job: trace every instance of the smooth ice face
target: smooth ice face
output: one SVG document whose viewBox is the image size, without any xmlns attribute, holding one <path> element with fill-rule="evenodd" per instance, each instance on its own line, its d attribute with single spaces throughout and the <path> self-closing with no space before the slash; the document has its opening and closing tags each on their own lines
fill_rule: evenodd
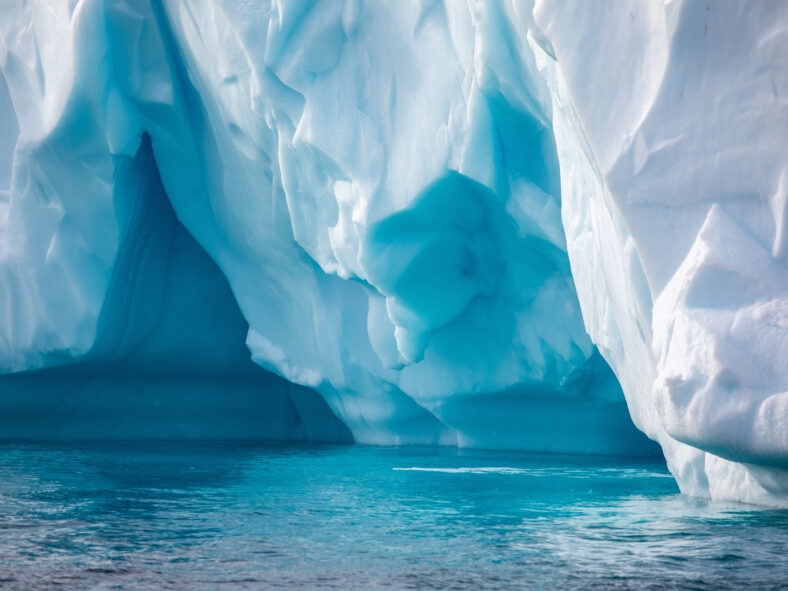
<svg viewBox="0 0 788 591">
<path fill-rule="evenodd" d="M 0 183 L 13 169 L 0 232 L 0 365 L 8 372 L 92 363 L 113 375 L 167 360 L 171 371 L 190 376 L 209 370 L 231 374 L 250 364 L 229 335 L 211 343 L 222 317 L 234 318 L 256 363 L 294 383 L 316 389 L 359 442 L 434 443 L 598 453 L 641 453 L 646 449 L 629 422 L 619 380 L 635 424 L 662 446 L 683 491 L 780 505 L 786 503 L 786 376 L 785 173 L 785 8 L 760 2 L 722 8 L 698 3 L 633 2 L 605 7 L 559 2 L 264 2 L 92 0 L 73 7 L 45 2 L 2 9 L 2 68 L 14 109 L 0 87 L 0 106 L 9 131 L 0 142 Z M 195 243 L 192 280 L 175 282 L 159 256 L 178 235 Z M 230 285 L 219 306 L 204 291 L 220 273 Z M 340 432 L 312 398 L 305 415 Z M 146 167 L 156 168 L 160 198 L 152 199 Z M 173 322 L 162 298 L 179 301 L 180 322 Z M 135 290 L 137 269 L 144 269 L 150 288 Z M 135 356 L 141 341 L 150 353 L 142 365 Z M 6 162 L 19 129 L 12 167 Z"/>
</svg>

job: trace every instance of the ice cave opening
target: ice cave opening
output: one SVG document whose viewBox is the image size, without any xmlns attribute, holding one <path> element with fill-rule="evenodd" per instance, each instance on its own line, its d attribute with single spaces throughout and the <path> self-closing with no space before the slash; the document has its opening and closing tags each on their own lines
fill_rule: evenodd
<svg viewBox="0 0 788 591">
<path fill-rule="evenodd" d="M 244 342 L 248 328 L 223 274 L 176 217 L 160 179 L 146 133 L 135 157 L 125 159 L 117 174 L 126 176 L 117 183 L 113 198 L 126 227 L 103 308 L 94 345 L 86 355 L 74 359 L 64 352 L 60 360 L 49 360 L 49 368 L 0 376 L 0 440 L 117 440 L 132 439 L 293 440 L 352 442 L 352 435 L 316 391 L 292 383 L 254 364 Z"/>
</svg>

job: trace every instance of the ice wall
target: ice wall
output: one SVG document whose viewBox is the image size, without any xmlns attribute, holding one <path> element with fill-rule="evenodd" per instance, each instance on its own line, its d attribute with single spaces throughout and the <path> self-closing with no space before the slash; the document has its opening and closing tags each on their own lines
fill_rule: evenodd
<svg viewBox="0 0 788 591">
<path fill-rule="evenodd" d="M 159 284 L 172 275 L 159 264 L 160 236 L 139 222 L 127 193 L 146 193 L 145 175 L 131 165 L 148 138 L 168 206 L 225 275 L 249 328 L 246 341 L 255 362 L 295 383 L 317 389 L 359 442 L 436 443 L 562 451 L 639 454 L 651 449 L 630 423 L 619 385 L 584 331 L 561 226 L 558 164 L 550 122 L 550 98 L 527 43 L 513 23 L 514 9 L 493 4 L 470 11 L 462 4 L 259 3 L 88 1 L 71 6 L 51 2 L 4 8 L 3 63 L 21 133 L 15 157 L 10 217 L 3 235 L 6 311 L 2 361 L 7 372 L 86 363 L 128 374 L 167 358 L 173 372 L 217 366 L 209 357 L 244 358 L 205 342 L 213 328 L 195 324 L 191 335 L 180 334 L 190 324 L 187 300 L 178 308 L 180 321 L 159 322 L 150 354 L 141 362 L 130 357 L 152 317 L 165 318 L 154 297 L 129 310 L 130 270 L 140 256 Z"/>
<path fill-rule="evenodd" d="M 649 447 L 631 425 L 620 383 L 634 423 L 662 446 L 683 491 L 781 505 L 786 499 L 786 389 L 785 160 L 780 149 L 786 135 L 784 7 L 766 2 L 715 6 L 692 2 L 438 2 L 298 2 L 85 0 L 4 6 L 2 10 L 2 66 L 13 108 L 0 85 L 4 127 L 0 180 L 10 178 L 10 196 L 0 202 L 0 364 L 5 372 L 99 367 L 109 375 L 133 375 L 159 364 L 188 376 L 249 371 L 236 331 L 212 343 L 237 301 L 248 350 L 256 364 L 296 384 L 317 390 L 358 442 L 433 443 L 575 452 L 644 453 Z M 193 241 L 212 261 L 162 266 L 162 242 Z M 169 308 L 155 297 L 135 295 L 134 269 L 145 267 L 155 294 L 169 294 Z M 223 274 L 232 293 L 216 306 L 201 289 Z M 163 224 L 150 203 L 172 210 L 170 230 L 150 230 Z M 180 270 L 216 265 L 183 283 L 171 284 Z M 154 166 L 162 185 L 153 192 L 144 166 Z"/>
<path fill-rule="evenodd" d="M 124 55 L 111 44 L 108 15 L 133 6 L 91 4 L 37 3 L 6 5 L 1 9 L 3 82 L 0 89 L 4 133 L 0 134 L 0 153 L 14 158 L 2 161 L 9 185 L 0 220 L 0 367 L 9 375 L 0 377 L 0 437 L 5 439 L 216 438 L 351 440 L 350 434 L 315 392 L 290 383 L 252 363 L 243 343 L 248 327 L 220 270 L 178 221 L 162 185 L 148 135 L 140 129 L 133 139 L 123 137 L 134 124 L 119 88 L 139 82 L 152 109 L 168 96 L 166 78 L 136 81 L 124 62 L 147 67 L 143 50 Z"/>
<path fill-rule="evenodd" d="M 607 429 L 608 417 L 621 417 L 619 392 L 583 330 L 560 225 L 557 160 L 545 108 L 549 100 L 529 53 L 498 8 L 474 16 L 463 5 L 417 4 L 402 5 L 329 3 L 251 8 L 244 3 L 166 4 L 166 19 L 184 71 L 183 91 L 204 107 L 203 120 L 183 127 L 191 132 L 200 124 L 209 130 L 211 145 L 189 156 L 206 176 L 197 188 L 170 166 L 162 176 L 178 215 L 223 268 L 251 328 L 247 342 L 256 360 L 293 381 L 318 388 L 360 441 L 537 447 L 547 449 L 622 449 L 623 420 L 612 420 L 618 429 Z M 567 428 L 566 438 L 549 436 L 543 398 L 578 399 L 570 383 L 587 373 L 599 374 L 600 389 L 587 388 L 580 405 L 597 409 L 581 441 Z M 518 398 L 508 425 L 495 422 L 488 411 L 499 397 Z M 195 218 L 195 201 L 203 201 L 220 216 Z M 176 128 L 171 138 L 153 136 L 172 145 L 188 145 Z"/>
<path fill-rule="evenodd" d="M 661 444 L 681 488 L 688 493 L 785 506 L 788 483 L 788 276 L 785 242 L 788 120 L 788 7 L 784 3 L 626 2 L 591 3 L 539 1 L 533 14 L 540 33 L 550 44 L 533 44 L 552 90 L 555 134 L 561 164 L 563 215 L 569 254 L 587 328 L 620 379 L 636 423 Z"/>
</svg>

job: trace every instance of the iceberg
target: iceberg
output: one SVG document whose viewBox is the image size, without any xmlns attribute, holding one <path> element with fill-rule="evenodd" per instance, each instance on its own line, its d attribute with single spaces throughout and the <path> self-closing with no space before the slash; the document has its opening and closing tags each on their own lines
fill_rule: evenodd
<svg viewBox="0 0 788 591">
<path fill-rule="evenodd" d="M 44 2 L 0 7 L 0 372 L 0 424 L 6 437 L 111 437 L 119 421 L 128 437 L 300 438 L 387 444 L 435 444 L 575 453 L 647 454 L 659 443 L 682 492 L 775 505 L 788 504 L 788 365 L 788 315 L 785 235 L 787 166 L 781 149 L 787 128 L 784 7 L 764 2 L 725 7 L 683 2 L 609 2 L 607 7 L 568 2 L 298 2 L 87 0 L 74 4 Z M 74 420 L 33 420 L 56 410 Z"/>
</svg>

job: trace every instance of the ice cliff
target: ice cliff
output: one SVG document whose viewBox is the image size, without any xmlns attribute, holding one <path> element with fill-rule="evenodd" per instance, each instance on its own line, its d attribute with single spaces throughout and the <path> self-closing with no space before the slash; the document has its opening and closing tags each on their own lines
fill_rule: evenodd
<svg viewBox="0 0 788 591">
<path fill-rule="evenodd" d="M 683 492 L 776 505 L 788 505 L 788 251 L 786 197 L 788 189 L 788 6 L 770 2 L 518 1 L 454 2 L 82 0 L 4 4 L 0 9 L 0 352 L 0 424 L 10 436 L 30 436 L 27 418 L 57 408 L 104 426 L 97 430 L 51 423 L 60 436 L 111 436 L 121 415 L 128 436 L 184 435 L 289 437 L 383 443 L 426 443 L 590 453 L 647 453 L 650 446 L 631 423 L 660 444 Z M 143 405 L 168 407 L 176 422 L 138 414 Z M 177 413 L 221 419 L 228 407 L 237 410 L 221 429 Z"/>
</svg>

